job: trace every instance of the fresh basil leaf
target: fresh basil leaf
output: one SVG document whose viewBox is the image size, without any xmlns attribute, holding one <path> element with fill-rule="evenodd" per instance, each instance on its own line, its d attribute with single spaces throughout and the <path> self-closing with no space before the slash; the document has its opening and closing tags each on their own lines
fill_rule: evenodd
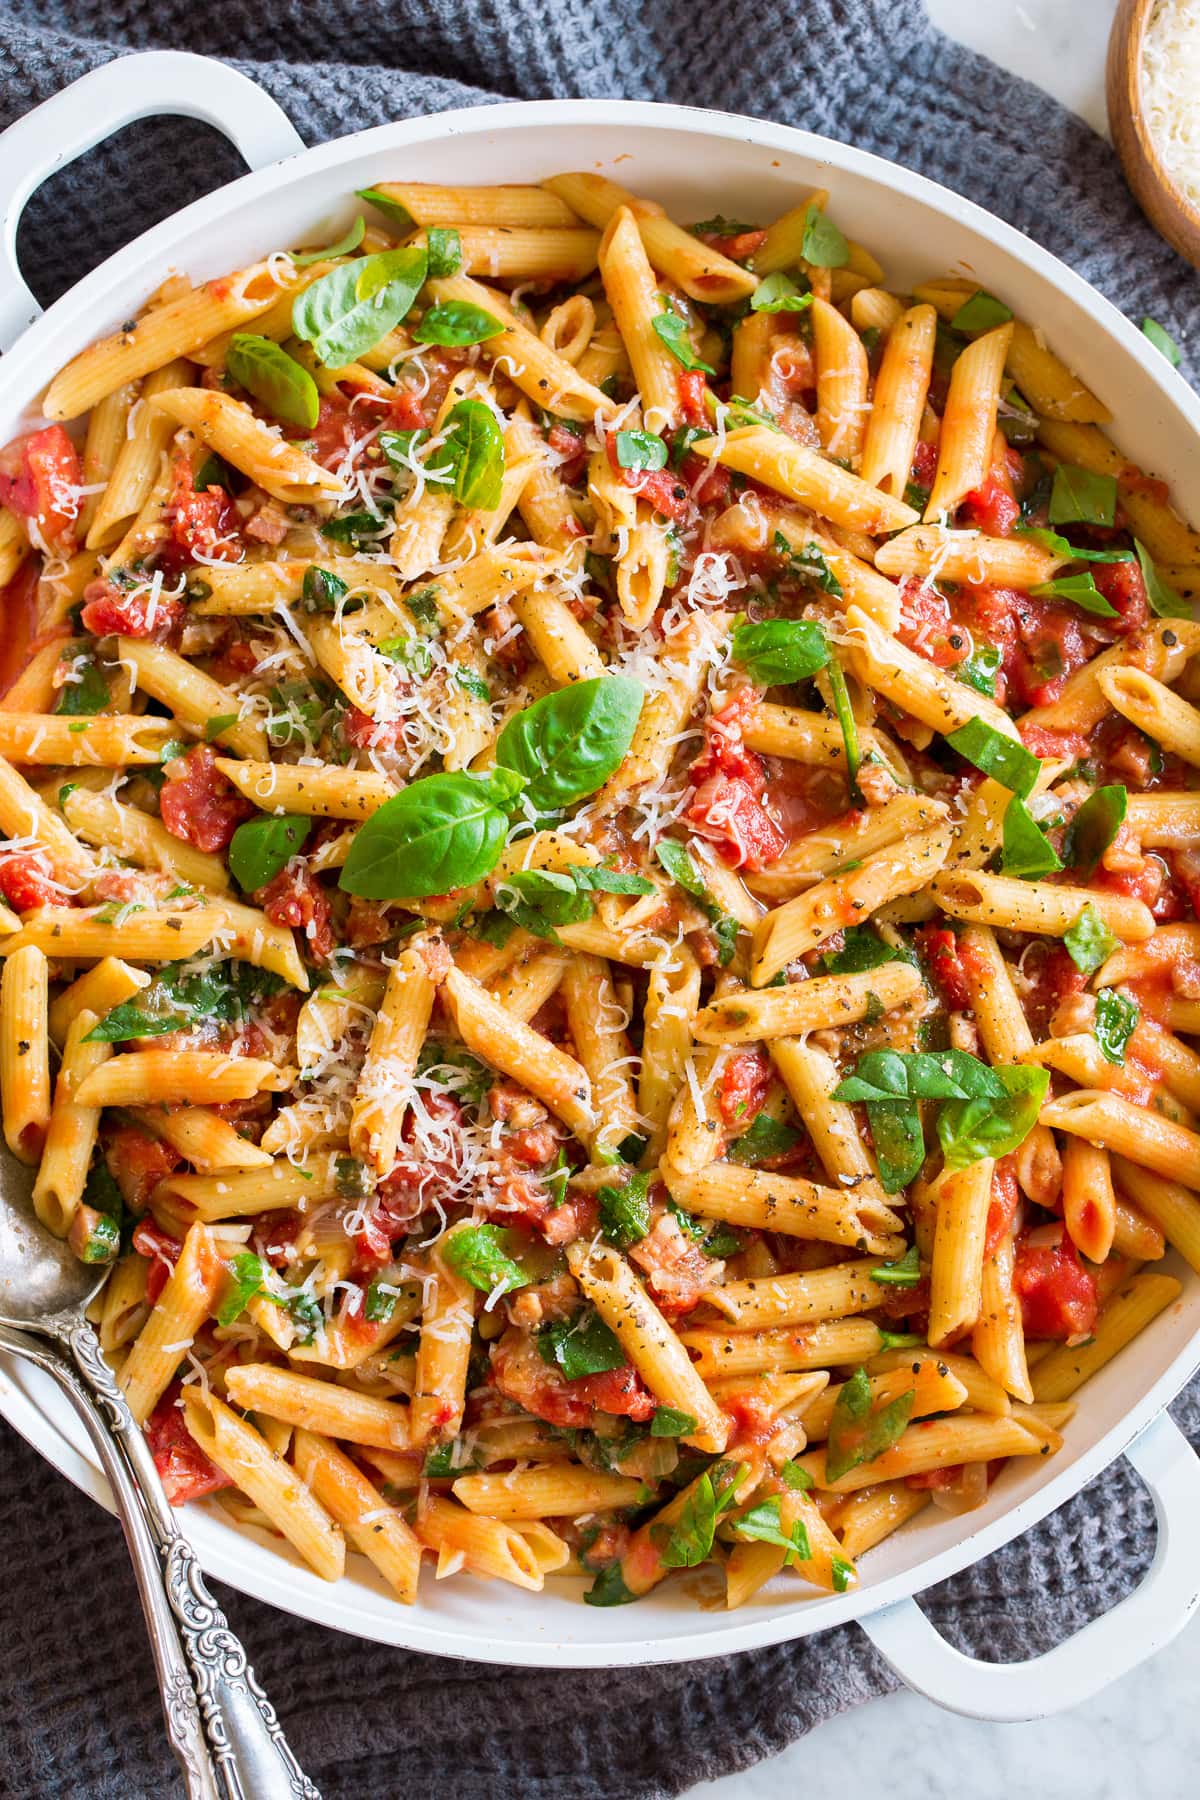
<svg viewBox="0 0 1200 1800">
<path fill-rule="evenodd" d="M 823 626 L 818 621 L 782 619 L 753 623 L 742 620 L 735 624 L 731 637 L 731 654 L 749 673 L 756 686 L 765 687 L 782 686 L 806 679 L 829 665 L 831 652 Z"/>
<path fill-rule="evenodd" d="M 395 502 L 390 496 L 376 495 L 373 504 L 378 510 L 358 510 L 325 520 L 320 524 L 319 529 L 323 536 L 356 549 L 379 550 L 382 546 L 382 539 L 391 529 L 390 515 Z"/>
<path fill-rule="evenodd" d="M 441 773 L 415 781 L 383 804 L 356 832 L 339 884 L 344 891 L 370 899 L 405 899 L 437 896 L 479 880 L 494 868 L 508 832 L 507 814 L 501 809 L 523 784 L 506 768 L 483 778 L 461 773 Z M 497 773 L 508 779 L 496 783 Z"/>
<path fill-rule="evenodd" d="M 732 237 L 758 230 L 757 226 L 720 215 L 688 226 L 687 230 L 692 234 L 698 236 L 707 236 Z"/>
<path fill-rule="evenodd" d="M 830 1421 L 826 1446 L 826 1481 L 835 1482 L 855 1467 L 875 1459 L 899 1440 L 909 1421 L 915 1399 L 915 1390 L 911 1389 L 881 1407 L 873 1407 L 870 1382 L 864 1368 L 859 1367 L 839 1390 Z"/>
<path fill-rule="evenodd" d="M 340 265 L 298 294 L 293 305 L 292 325 L 295 336 L 312 343 L 317 359 L 328 368 L 341 368 L 356 360 L 396 327 L 409 311 L 427 275 L 426 250 L 412 247 L 383 252 Z"/>
<path fill-rule="evenodd" d="M 258 1256 L 249 1252 L 234 1255 L 229 1265 L 229 1271 L 215 1314 L 218 1324 L 224 1327 L 233 1324 L 243 1313 L 250 1299 L 262 1291 L 264 1280 L 263 1266 Z"/>
<path fill-rule="evenodd" d="M 506 326 L 492 314 L 469 302 L 451 300 L 434 304 L 410 331 L 414 342 L 446 346 L 465 346 L 483 342 L 502 333 Z"/>
<path fill-rule="evenodd" d="M 110 703 L 111 695 L 107 680 L 94 657 L 88 656 L 75 671 L 78 678 L 65 682 L 59 690 L 54 710 L 57 716 L 91 716 L 100 712 Z"/>
<path fill-rule="evenodd" d="M 838 228 L 816 204 L 811 203 L 806 213 L 801 253 L 804 261 L 813 267 L 830 268 L 844 267 L 849 260 L 849 247 L 843 234 Z"/>
<path fill-rule="evenodd" d="M 585 890 L 608 892 L 631 895 L 644 895 L 654 891 L 654 884 L 642 876 L 604 867 L 577 865 L 571 871 L 571 876 L 577 886 Z"/>
<path fill-rule="evenodd" d="M 964 302 L 950 322 L 951 329 L 966 334 L 987 332 L 1013 319 L 1014 315 L 1009 307 L 985 290 L 979 289 Z"/>
<path fill-rule="evenodd" d="M 524 803 L 540 815 L 560 811 L 598 790 L 620 765 L 630 747 L 645 695 L 641 683 L 624 675 L 608 675 L 568 686 L 545 696 L 510 719 L 497 739 L 496 760 L 501 767 L 515 771 L 525 779 Z"/>
<path fill-rule="evenodd" d="M 1095 1017 L 1093 1033 L 1105 1059 L 1116 1066 L 1124 1062 L 1129 1040 L 1139 1021 L 1141 1008 L 1133 997 L 1104 987 L 1096 995 Z"/>
<path fill-rule="evenodd" d="M 1096 789 L 1076 811 L 1067 829 L 1064 840 L 1064 856 L 1066 865 L 1077 871 L 1085 882 L 1089 879 L 1114 840 L 1126 816 L 1128 803 L 1127 789 L 1122 785 L 1114 784 Z"/>
<path fill-rule="evenodd" d="M 782 435 L 783 429 L 778 420 L 765 410 L 753 404 L 745 398 L 736 395 L 721 404 L 725 405 L 727 422 L 735 426 L 758 425 Z"/>
<path fill-rule="evenodd" d="M 1135 552 L 1126 549 L 1114 550 L 1095 550 L 1074 545 L 1062 535 L 1046 528 L 1018 525 L 1014 530 L 1014 534 L 1036 542 L 1056 556 L 1068 557 L 1075 561 L 1103 563 L 1112 563 L 1134 560 Z"/>
<path fill-rule="evenodd" d="M 624 1579 L 621 1562 L 618 1558 L 599 1573 L 592 1585 L 584 1594 L 585 1604 L 601 1607 L 606 1607 L 631 1603 L 641 1597 L 631 1591 Z"/>
<path fill-rule="evenodd" d="M 627 1249 L 647 1236 L 650 1229 L 649 1174 L 633 1172 L 624 1186 L 605 1186 L 598 1190 L 600 1229 L 605 1241 L 622 1249 Z"/>
<path fill-rule="evenodd" d="M 1061 599 L 1073 603 L 1089 613 L 1102 617 L 1119 617 L 1118 612 L 1100 592 L 1091 573 L 1086 571 L 1053 579 L 1031 587 L 1028 591 L 1033 597 Z"/>
<path fill-rule="evenodd" d="M 866 972 L 896 960 L 908 960 L 902 951 L 888 944 L 869 926 L 850 926 L 845 929 L 842 950 L 823 954 L 822 963 L 827 973 L 834 974 L 846 974 Z"/>
<path fill-rule="evenodd" d="M 539 1332 L 536 1342 L 543 1361 L 559 1368 L 566 1379 L 573 1380 L 625 1366 L 627 1360 L 623 1349 L 612 1331 L 595 1310 L 589 1307 L 569 1319 L 556 1320 Z"/>
<path fill-rule="evenodd" d="M 337 1194 L 342 1198 L 359 1200 L 368 1198 L 374 1191 L 374 1180 L 366 1165 L 354 1156 L 338 1155 L 335 1159 L 335 1185 Z"/>
<path fill-rule="evenodd" d="M 803 311 L 811 307 L 812 297 L 811 290 L 802 292 L 798 285 L 782 272 L 776 272 L 763 277 L 750 299 L 750 310 L 772 314 Z"/>
<path fill-rule="evenodd" d="M 299 363 L 270 338 L 256 337 L 247 331 L 237 331 L 228 343 L 225 364 L 233 379 L 278 419 L 286 419 L 287 425 L 301 425 L 309 431 L 315 425 L 320 406 L 317 383 Z"/>
<path fill-rule="evenodd" d="M 461 237 L 457 229 L 450 227 L 430 227 L 426 233 L 426 246 L 428 263 L 427 280 L 439 279 L 451 277 L 461 269 L 463 261 Z"/>
<path fill-rule="evenodd" d="M 463 400 L 451 409 L 444 426 L 444 442 L 426 457 L 425 474 L 450 475 L 454 496 L 463 506 L 493 511 L 499 504 L 505 467 L 503 434 L 495 415 L 481 400 Z"/>
<path fill-rule="evenodd" d="M 193 484 L 197 492 L 205 492 L 212 488 L 219 488 L 229 493 L 233 493 L 236 485 L 235 475 L 222 458 L 210 452 L 200 464 L 195 474 Z"/>
<path fill-rule="evenodd" d="M 422 1475 L 431 1479 L 450 1479 L 483 1466 L 484 1456 L 481 1447 L 462 1437 L 456 1437 L 443 1443 L 437 1444 L 426 1453 L 421 1470 Z"/>
<path fill-rule="evenodd" d="M 819 546 L 811 540 L 797 549 L 781 531 L 775 531 L 772 548 L 786 560 L 790 572 L 816 584 L 824 591 L 835 597 L 841 597 L 843 592 L 841 584 Z"/>
<path fill-rule="evenodd" d="M 789 1553 L 784 1562 L 809 1560 L 811 1553 L 811 1546 L 804 1520 L 796 1520 L 788 1535 L 782 1530 L 780 1497 L 775 1495 L 752 1506 L 737 1519 L 735 1528 L 738 1537 L 744 1540 L 766 1542 L 783 1548 Z"/>
<path fill-rule="evenodd" d="M 846 760 L 846 772 L 852 800 L 861 801 L 862 797 L 857 785 L 857 776 L 861 763 L 861 753 L 856 720 L 851 705 L 844 673 L 837 658 L 831 655 L 826 672 L 832 694 L 835 713 L 841 730 Z"/>
<path fill-rule="evenodd" d="M 1005 813 L 1000 866 L 1003 873 L 1021 879 L 1036 879 L 1060 869 L 1064 866 L 1045 834 L 1030 813 L 1027 804 L 1019 795 L 1013 794 Z"/>
<path fill-rule="evenodd" d="M 310 817 L 289 815 L 274 816 L 264 814 L 238 826 L 229 844 L 228 861 L 230 871 L 244 891 L 253 892 L 273 880 L 305 843 L 315 822 Z"/>
<path fill-rule="evenodd" d="M 945 1103 L 938 1114 L 937 1129 L 947 1168 L 963 1168 L 986 1157 L 999 1158 L 1018 1148 L 1036 1123 L 1050 1083 L 1048 1069 L 1022 1066 L 1002 1066 L 993 1070 L 1007 1090 L 1005 1099 L 979 1098 Z"/>
<path fill-rule="evenodd" d="M 856 1572 L 853 1563 L 837 1554 L 831 1556 L 831 1575 L 834 1592 L 841 1593 L 848 1590 L 855 1577 Z"/>
<path fill-rule="evenodd" d="M 792 1127 L 764 1112 L 760 1112 L 747 1130 L 734 1140 L 727 1152 L 727 1160 L 743 1166 L 754 1167 L 787 1153 L 800 1141 L 801 1134 Z"/>
<path fill-rule="evenodd" d="M 356 190 L 356 196 L 366 201 L 380 211 L 394 224 L 406 232 L 413 229 L 415 222 L 411 215 L 401 203 L 391 198 L 376 187 L 369 187 L 362 190 Z"/>
<path fill-rule="evenodd" d="M 992 645 L 976 643 L 970 657 L 955 667 L 953 672 L 957 679 L 978 692 L 992 698 L 996 696 L 996 679 L 1003 661 L 1002 654 L 998 648 Z"/>
<path fill-rule="evenodd" d="M 333 613 L 348 592 L 347 583 L 327 569 L 311 563 L 305 570 L 301 589 L 300 606 L 304 613 Z"/>
<path fill-rule="evenodd" d="M 946 742 L 963 758 L 1022 798 L 1027 799 L 1036 784 L 1041 768 L 1040 760 L 1025 748 L 1017 739 L 1009 737 L 977 718 L 946 736 Z"/>
<path fill-rule="evenodd" d="M 723 1462 L 706 1471 L 695 1483 L 674 1526 L 662 1531 L 661 1562 L 667 1568 L 694 1567 L 706 1561 L 712 1552 L 716 1527 L 721 1516 L 735 1504 L 738 1485 L 744 1477 L 743 1464 Z"/>
<path fill-rule="evenodd" d="M 925 1145 L 918 1103 L 914 1100 L 870 1101 L 865 1104 L 881 1183 L 886 1193 L 895 1193 L 905 1188 L 919 1173 L 925 1158 Z"/>
<path fill-rule="evenodd" d="M 637 471 L 655 471 L 663 468 L 667 461 L 667 446 L 664 440 L 645 430 L 619 430 L 616 435 L 616 456 L 620 468 Z"/>
<path fill-rule="evenodd" d="M 702 372 L 709 375 L 715 375 L 713 367 L 699 358 L 691 344 L 686 321 L 673 311 L 668 309 L 652 319 L 651 323 L 656 334 L 674 358 L 685 370 Z"/>
<path fill-rule="evenodd" d="M 1181 364 L 1181 353 L 1176 343 L 1169 333 L 1152 318 L 1143 317 L 1141 330 L 1149 341 L 1167 360 L 1172 367 L 1178 369 Z"/>
<path fill-rule="evenodd" d="M 365 219 L 359 215 L 342 239 L 324 248 L 301 253 L 291 253 L 290 259 L 296 268 L 307 268 L 320 261 L 351 255 L 360 245 L 365 234 Z"/>
<path fill-rule="evenodd" d="M 210 743 L 217 740 L 234 725 L 238 722 L 239 714 L 235 712 L 225 714 L 215 715 L 207 720 L 204 727 L 204 741 Z"/>
<path fill-rule="evenodd" d="M 1117 482 L 1115 476 L 1096 473 L 1071 464 L 1061 463 L 1056 468 L 1050 495 L 1048 514 L 1050 524 L 1080 523 L 1110 527 L 1114 524 L 1117 499 Z"/>
<path fill-rule="evenodd" d="M 999 1097 L 1005 1092 L 993 1069 L 968 1052 L 951 1048 L 938 1052 L 904 1052 L 887 1049 L 870 1051 L 860 1055 L 853 1074 L 843 1079 L 833 1093 L 833 1099 L 851 1102 L 911 1098 L 936 1099 L 953 1098 L 961 1099 L 987 1095 Z"/>
<path fill-rule="evenodd" d="M 667 1438 L 685 1437 L 696 1431 L 698 1422 L 693 1416 L 677 1409 L 666 1407 L 658 1407 L 655 1412 L 650 1425 L 650 1437 Z"/>
<path fill-rule="evenodd" d="M 793 1460 L 788 1460 L 781 1465 L 778 1472 L 787 1487 L 794 1491 L 811 1492 L 815 1485 L 814 1479 L 807 1470 Z"/>
<path fill-rule="evenodd" d="M 1145 585 L 1148 603 L 1151 611 L 1158 616 L 1191 618 L 1194 614 L 1191 605 L 1161 577 L 1148 551 L 1140 541 L 1135 539 L 1135 550 Z"/>
<path fill-rule="evenodd" d="M 1119 941 L 1091 903 L 1084 908 L 1079 917 L 1064 935 L 1063 942 L 1076 966 L 1085 974 L 1091 975 L 1118 949 Z"/>
<path fill-rule="evenodd" d="M 481 1292 L 491 1293 L 497 1290 L 507 1293 L 528 1284 L 529 1278 L 506 1250 L 498 1227 L 490 1223 L 461 1227 L 444 1239 L 441 1248 L 442 1257 L 446 1264 L 465 1281 Z"/>
<path fill-rule="evenodd" d="M 186 962 L 165 965 L 136 998 L 108 1011 L 85 1040 L 115 1042 L 179 1030 L 199 1020 L 220 1020 L 241 1024 L 248 1015 L 248 1009 L 283 986 L 280 978 L 240 962 L 213 964 L 198 969 Z"/>
<path fill-rule="evenodd" d="M 920 1261 L 918 1247 L 913 1243 L 901 1259 L 881 1264 L 871 1272 L 871 1280 L 886 1286 L 909 1288 L 917 1286 L 920 1279 Z"/>
<path fill-rule="evenodd" d="M 593 913 L 593 903 L 585 892 L 581 891 L 567 873 L 533 870 L 512 872 L 496 885 L 495 900 L 497 908 L 511 917 L 515 924 L 535 935 L 559 943 L 556 926 L 586 921 Z"/>
</svg>

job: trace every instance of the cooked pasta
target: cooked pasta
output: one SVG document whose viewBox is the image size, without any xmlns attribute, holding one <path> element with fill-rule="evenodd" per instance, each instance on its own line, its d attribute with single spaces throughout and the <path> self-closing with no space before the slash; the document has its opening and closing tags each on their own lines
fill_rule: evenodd
<svg viewBox="0 0 1200 1800">
<path fill-rule="evenodd" d="M 51 382 L 45 426 L 4 449 L 0 556 L 17 681 L 0 700 L 0 1107 L 9 1148 L 34 1165 L 37 1212 L 87 1262 L 112 1265 L 95 1317 L 177 1504 L 228 1486 L 231 1512 L 268 1521 L 328 1580 L 365 1554 L 402 1604 L 420 1603 L 423 1564 L 540 1591 L 548 1573 L 586 1571 L 593 1604 L 631 1602 L 680 1569 L 717 1564 L 730 1606 L 797 1579 L 813 1594 L 855 1586 L 858 1559 L 945 1489 L 952 1511 L 982 1503 L 1009 1460 L 1053 1454 L 1070 1430 L 1070 1396 L 1175 1298 L 1176 1277 L 1137 1270 L 1172 1249 L 1200 1271 L 1200 681 L 1200 636 L 1171 583 L 1193 592 L 1195 535 L 1098 428 L 1108 415 L 1036 327 L 958 277 L 896 292 L 869 251 L 842 239 L 824 191 L 751 228 L 691 227 L 597 173 L 502 188 L 394 182 L 380 169 L 365 247 L 301 267 L 277 257 L 153 307 Z"/>
</svg>

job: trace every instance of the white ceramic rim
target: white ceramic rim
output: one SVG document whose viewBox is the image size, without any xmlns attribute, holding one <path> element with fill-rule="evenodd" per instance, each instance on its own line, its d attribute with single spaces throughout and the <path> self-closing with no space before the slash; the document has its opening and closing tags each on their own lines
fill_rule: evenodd
<svg viewBox="0 0 1200 1800">
<path fill-rule="evenodd" d="M 138 270 L 153 272 L 148 286 L 185 255 L 188 241 L 215 224 L 235 201 L 264 200 L 289 185 L 355 161 L 454 138 L 536 126 L 622 125 L 642 131 L 696 132 L 711 142 L 738 141 L 804 158 L 917 202 L 1005 252 L 1088 314 L 1097 334 L 1114 340 L 1157 388 L 1165 405 L 1200 434 L 1200 400 L 1129 321 L 1069 268 L 1011 227 L 929 180 L 860 150 L 791 128 L 712 111 L 638 102 L 570 100 L 514 103 L 456 111 L 384 126 L 333 141 L 253 173 L 196 202 L 122 249 L 52 306 L 0 363 L 0 410 L 14 395 L 31 361 L 44 373 L 57 367 L 94 335 L 78 325 L 84 315 L 106 321 L 118 293 Z M 728 1615 L 728 1623 L 696 1645 L 676 1637 L 659 1643 L 636 1634 L 650 1623 L 644 1604 L 626 1610 L 630 1635 L 594 1645 L 531 1634 L 521 1643 L 448 1631 L 419 1608 L 395 1607 L 395 1629 L 371 1629 L 371 1639 L 442 1655 L 521 1666 L 576 1668 L 696 1660 L 795 1639 L 882 1610 L 944 1579 L 1000 1548 L 1058 1507 L 1118 1457 L 1200 1367 L 1200 1339 L 1192 1338 L 1122 1418 L 1029 1496 L 916 1567 L 843 1596 L 809 1599 L 768 1616 Z M 346 1583 L 297 1599 L 295 1568 L 256 1539 L 238 1537 L 236 1549 L 202 1512 L 192 1508 L 187 1523 L 208 1572 L 286 1611 L 361 1637 L 364 1630 Z M 96 1467 L 59 1433 L 29 1393 L 11 1382 L 17 1367 L 0 1358 L 0 1413 L 61 1472 L 110 1511 L 109 1495 Z"/>
</svg>

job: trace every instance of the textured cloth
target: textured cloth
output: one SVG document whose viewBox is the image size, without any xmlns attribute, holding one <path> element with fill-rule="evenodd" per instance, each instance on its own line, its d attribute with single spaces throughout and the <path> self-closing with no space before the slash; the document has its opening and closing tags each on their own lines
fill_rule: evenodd
<svg viewBox="0 0 1200 1800">
<path fill-rule="evenodd" d="M 1038 91 L 952 44 L 931 28 L 916 0 L 778 0 L 758 57 L 748 54 L 747 9 L 730 0 L 664 0 L 643 7 L 604 0 L 483 0 L 467 9 L 448 0 L 235 0 L 205 8 L 187 0 L 0 6 L 0 126 L 93 66 L 129 48 L 183 48 L 228 58 L 274 93 L 310 143 L 410 114 L 496 99 L 615 95 L 705 105 L 777 119 L 859 145 L 956 187 L 1066 259 L 1137 319 L 1152 314 L 1188 349 L 1196 279 L 1139 217 L 1107 146 Z M 512 1672 L 415 1656 L 340 1637 L 230 1592 L 222 1596 L 305 1766 L 330 1800 L 390 1800 L 400 1792 L 457 1800 L 647 1800 L 749 1765 L 838 1711 L 897 1685 L 856 1628 L 693 1667 L 589 1673 Z M 0 1601 L 0 1795 L 142 1800 L 179 1791 L 161 1729 L 148 1650 L 118 1528 L 0 1426 L 0 1534 L 8 1576 Z M 1122 1462 L 1034 1532 L 925 1597 L 928 1611 L 959 1647 L 995 1661 L 1037 1654 L 1116 1602 L 1147 1567 L 1154 1533 L 1148 1496 Z M 143 226 L 240 172 L 238 157 L 212 131 L 181 121 L 142 123 L 45 184 L 29 207 L 19 240 L 25 272 L 46 302 Z M 1200 1439 L 1200 1384 L 1175 1409 L 1194 1441 Z"/>
</svg>

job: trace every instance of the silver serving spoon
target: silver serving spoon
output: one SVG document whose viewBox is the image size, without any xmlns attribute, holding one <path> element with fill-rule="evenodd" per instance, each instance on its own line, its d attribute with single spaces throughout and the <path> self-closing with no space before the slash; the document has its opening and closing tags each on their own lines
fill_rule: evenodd
<svg viewBox="0 0 1200 1800">
<path fill-rule="evenodd" d="M 0 1347 L 45 1371 L 64 1389 L 85 1423 L 113 1493 L 134 1566 L 157 1669 L 168 1736 L 185 1776 L 189 1800 L 320 1800 L 318 1789 L 303 1775 L 239 1642 L 207 1587 L 194 1553 L 164 1495 L 149 1448 L 104 1357 L 84 1310 L 107 1272 L 81 1262 L 35 1218 L 32 1203 L 32 1173 L 0 1145 Z"/>
</svg>

